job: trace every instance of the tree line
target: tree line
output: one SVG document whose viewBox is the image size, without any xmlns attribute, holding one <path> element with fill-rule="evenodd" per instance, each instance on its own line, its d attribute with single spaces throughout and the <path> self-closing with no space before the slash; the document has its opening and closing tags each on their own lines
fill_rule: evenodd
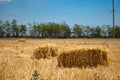
<svg viewBox="0 0 120 80">
<path fill-rule="evenodd" d="M 60 23 L 49 22 L 47 23 L 37 23 L 33 22 L 31 25 L 31 23 L 27 24 L 28 25 L 22 24 L 18 25 L 17 21 L 15 20 L 10 21 L 12 22 L 6 21 L 4 21 L 4 23 L 1 19 L 0 22 L 0 35 L 1 39 L 3 37 L 30 37 L 47 38 L 72 38 L 70 37 L 75 38 L 85 38 L 83 37 L 88 38 L 111 38 L 113 35 L 113 28 L 109 25 L 95 26 L 91 26 L 87 25 L 87 26 L 76 24 L 75 23 L 71 29 L 70 27 L 66 22 Z M 116 24 L 114 31 L 114 35 L 116 38 L 120 38 L 120 26 L 117 26 Z"/>
</svg>

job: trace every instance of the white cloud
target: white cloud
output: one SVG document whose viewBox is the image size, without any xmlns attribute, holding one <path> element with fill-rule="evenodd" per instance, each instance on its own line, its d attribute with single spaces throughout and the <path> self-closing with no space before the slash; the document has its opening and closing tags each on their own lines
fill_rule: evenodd
<svg viewBox="0 0 120 80">
<path fill-rule="evenodd" d="M 0 2 L 11 2 L 13 0 L 0 0 Z"/>
</svg>

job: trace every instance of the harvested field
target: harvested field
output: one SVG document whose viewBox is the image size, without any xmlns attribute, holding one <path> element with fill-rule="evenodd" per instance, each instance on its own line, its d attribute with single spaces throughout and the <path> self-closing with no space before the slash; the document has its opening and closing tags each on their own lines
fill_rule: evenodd
<svg viewBox="0 0 120 80">
<path fill-rule="evenodd" d="M 120 39 L 28 39 L 10 38 L 4 38 L 0 39 L 0 80 L 29 80 L 33 77 L 32 75 L 36 69 L 40 75 L 39 74 L 39 79 L 50 80 L 96 80 L 99 76 L 99 79 L 104 80 L 120 80 Z M 106 59 L 106 58 L 99 60 L 105 60 L 105 64 L 107 64 L 106 62 L 110 63 L 109 64 L 108 66 L 100 65 L 95 66 L 97 67 L 89 67 L 83 68 L 73 67 L 69 66 L 72 68 L 66 67 L 66 68 L 58 66 L 58 58 L 61 54 L 62 53 L 71 53 L 73 51 L 72 53 L 75 53 L 79 52 L 79 49 L 94 49 L 99 48 L 97 47 L 108 49 L 109 51 L 108 55 L 107 53 L 108 61 Z M 37 50 L 38 48 L 38 53 L 42 45 L 49 45 L 47 44 L 54 45 L 55 45 L 54 48 L 57 49 L 57 55 L 53 57 L 52 53 L 50 53 L 49 55 L 45 54 L 49 57 L 47 58 L 42 58 L 38 59 L 34 58 L 33 60 L 31 57 Z M 74 56 L 69 56 L 72 58 L 71 61 L 73 61 L 72 59 L 73 59 Z M 90 56 L 86 57 L 85 55 L 85 58 L 87 58 Z M 104 64 L 100 62 L 99 64 Z M 77 52 L 73 52 L 76 51 L 77 48 Z M 89 59 L 85 59 L 88 60 L 89 63 Z M 73 62 L 69 63 L 71 64 Z"/>
</svg>

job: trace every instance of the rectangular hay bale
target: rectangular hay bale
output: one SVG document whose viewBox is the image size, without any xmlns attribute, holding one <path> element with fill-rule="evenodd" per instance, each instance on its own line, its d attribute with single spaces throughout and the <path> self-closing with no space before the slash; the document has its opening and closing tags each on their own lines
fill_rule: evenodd
<svg viewBox="0 0 120 80">
<path fill-rule="evenodd" d="M 60 54 L 57 60 L 58 60 L 58 66 L 61 67 L 69 68 L 76 67 L 82 68 L 82 67 L 86 68 L 87 67 L 97 67 L 97 65 L 103 65 L 108 66 L 108 62 L 107 53 L 109 53 L 105 50 L 104 50 L 97 48 L 90 49 L 86 49 L 82 48 L 84 49 L 76 49 L 68 51 L 65 51 Z"/>
<path fill-rule="evenodd" d="M 33 56 L 34 58 L 40 60 L 38 59 L 44 58 L 48 58 L 57 56 L 58 50 L 56 46 L 52 45 L 42 45 L 44 46 L 40 46 L 36 49 L 35 50 L 33 54 Z"/>
</svg>

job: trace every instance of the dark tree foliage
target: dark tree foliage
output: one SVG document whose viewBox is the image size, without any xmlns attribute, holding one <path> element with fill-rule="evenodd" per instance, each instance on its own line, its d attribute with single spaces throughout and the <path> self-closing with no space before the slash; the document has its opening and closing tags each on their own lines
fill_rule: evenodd
<svg viewBox="0 0 120 80">
<path fill-rule="evenodd" d="M 13 37 L 18 37 L 19 35 L 19 31 L 17 23 L 18 22 L 14 19 L 11 23 L 13 33 Z"/>
<path fill-rule="evenodd" d="M 3 23 L 1 19 L 0 22 L 0 37 L 4 37 L 4 32 L 3 30 L 4 26 L 3 28 Z"/>
<path fill-rule="evenodd" d="M 74 24 L 73 29 L 74 32 L 76 37 L 81 37 L 83 32 L 83 28 L 79 25 L 78 24 Z"/>
<path fill-rule="evenodd" d="M 26 25 L 24 24 L 18 25 L 16 20 L 12 20 L 11 22 L 7 21 L 3 22 L 4 21 L 0 20 L 0 37 L 29 37 L 46 38 L 68 38 L 73 37 L 78 38 L 82 37 L 91 38 L 112 38 L 113 34 L 113 29 L 112 27 L 108 25 L 96 26 L 92 27 L 88 25 L 87 26 L 76 24 L 71 28 L 69 26 L 66 22 L 58 23 L 51 22 L 45 23 L 38 23 L 34 22 L 31 24 Z M 114 29 L 114 33 L 116 38 L 120 38 L 120 26 L 116 25 Z"/>
</svg>

